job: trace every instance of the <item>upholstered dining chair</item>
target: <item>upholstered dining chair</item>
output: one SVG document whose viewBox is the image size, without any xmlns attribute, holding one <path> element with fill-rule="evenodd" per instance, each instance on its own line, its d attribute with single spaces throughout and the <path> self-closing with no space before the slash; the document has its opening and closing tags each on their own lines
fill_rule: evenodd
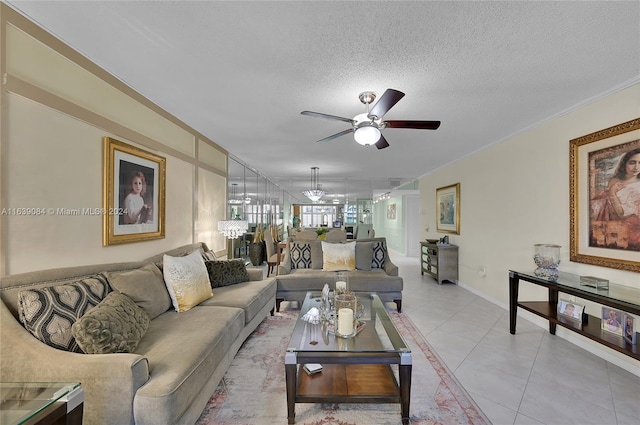
<svg viewBox="0 0 640 425">
<path fill-rule="evenodd" d="M 267 277 L 269 277 L 271 272 L 273 272 L 278 264 L 277 253 L 275 243 L 272 234 L 271 229 L 264 232 L 264 236 L 267 254 L 267 263 L 268 267 L 267 272 Z"/>
<path fill-rule="evenodd" d="M 346 232 L 341 229 L 337 228 L 330 230 L 326 235 L 324 240 L 327 242 L 343 242 L 347 240 L 347 236 Z"/>
</svg>

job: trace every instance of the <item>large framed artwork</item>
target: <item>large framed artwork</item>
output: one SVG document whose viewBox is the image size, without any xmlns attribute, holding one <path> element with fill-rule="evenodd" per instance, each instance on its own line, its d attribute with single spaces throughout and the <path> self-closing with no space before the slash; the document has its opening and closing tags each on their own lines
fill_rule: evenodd
<svg viewBox="0 0 640 425">
<path fill-rule="evenodd" d="M 631 271 L 640 272 L 640 118 L 629 121 L 570 141 L 570 260 L 577 262 Z"/>
<path fill-rule="evenodd" d="M 441 187 L 436 189 L 436 206 L 437 232 L 455 234 L 460 234 L 460 182 L 452 185 Z"/>
<path fill-rule="evenodd" d="M 162 157 L 106 136 L 103 140 L 104 159 L 103 224 L 103 246 L 165 238 L 165 183 L 166 159 Z"/>
</svg>

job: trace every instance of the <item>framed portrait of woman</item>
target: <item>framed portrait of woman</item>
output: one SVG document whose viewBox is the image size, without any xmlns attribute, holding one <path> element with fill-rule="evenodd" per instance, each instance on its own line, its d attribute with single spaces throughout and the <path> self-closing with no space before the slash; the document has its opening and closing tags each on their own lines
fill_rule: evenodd
<svg viewBox="0 0 640 425">
<path fill-rule="evenodd" d="M 103 142 L 104 153 L 103 240 L 103 246 L 165 238 L 165 182 L 166 162 L 165 158 L 109 137 L 104 137 Z"/>
<path fill-rule="evenodd" d="M 640 271 L 640 193 L 640 118 L 632 120 L 570 141 L 570 257 L 572 261 L 638 272 Z"/>
</svg>

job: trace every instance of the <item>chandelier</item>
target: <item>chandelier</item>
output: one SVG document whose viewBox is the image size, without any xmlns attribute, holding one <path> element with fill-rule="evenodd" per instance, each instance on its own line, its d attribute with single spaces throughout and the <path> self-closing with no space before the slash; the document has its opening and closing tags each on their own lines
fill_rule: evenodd
<svg viewBox="0 0 640 425">
<path fill-rule="evenodd" d="M 231 220 L 227 221 L 218 221 L 218 229 L 223 235 L 229 239 L 235 239 L 247 232 L 248 226 L 248 222 L 240 220 Z"/>
<path fill-rule="evenodd" d="M 231 186 L 231 192 L 230 197 L 228 203 L 234 205 L 238 205 L 244 203 L 244 201 L 243 200 L 238 198 L 237 195 L 237 183 L 232 183 Z"/>
<path fill-rule="evenodd" d="M 319 201 L 326 193 L 318 182 L 319 178 L 318 177 L 318 173 L 319 167 L 311 167 L 311 189 L 301 192 L 308 198 L 312 201 L 315 202 Z"/>
</svg>

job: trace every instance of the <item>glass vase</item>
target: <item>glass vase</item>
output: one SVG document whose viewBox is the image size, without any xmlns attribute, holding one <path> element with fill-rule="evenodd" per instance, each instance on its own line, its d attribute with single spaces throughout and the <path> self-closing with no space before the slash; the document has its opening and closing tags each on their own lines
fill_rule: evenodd
<svg viewBox="0 0 640 425">
<path fill-rule="evenodd" d="M 560 262 L 560 245 L 550 244 L 534 244 L 534 261 L 538 268 L 534 272 L 535 275 L 541 277 L 546 278 L 550 280 L 554 280 L 558 278 L 558 271 L 557 269 Z"/>
</svg>

